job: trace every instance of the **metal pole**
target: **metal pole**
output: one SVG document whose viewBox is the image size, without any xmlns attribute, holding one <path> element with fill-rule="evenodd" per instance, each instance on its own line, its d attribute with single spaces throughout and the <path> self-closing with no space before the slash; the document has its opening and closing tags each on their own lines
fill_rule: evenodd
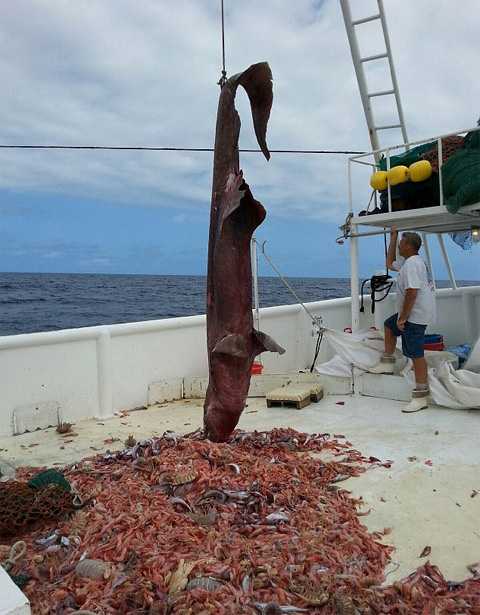
<svg viewBox="0 0 480 615">
<path fill-rule="evenodd" d="M 353 201 L 352 180 L 352 170 L 351 161 L 349 158 L 347 165 L 348 187 L 349 212 L 349 213 L 353 214 Z"/>
<path fill-rule="evenodd" d="M 390 213 L 392 212 L 392 208 L 391 189 L 390 182 L 391 181 L 387 180 L 388 200 L 388 212 Z M 387 172 L 389 172 L 391 167 L 390 153 L 390 149 L 386 149 L 387 167 Z"/>
<path fill-rule="evenodd" d="M 443 234 L 438 234 L 437 236 L 444 260 L 448 273 L 452 289 L 458 289 L 455 276 L 448 254 L 444 242 Z"/>
<path fill-rule="evenodd" d="M 422 238 L 425 250 L 427 261 L 428 268 L 432 277 L 432 281 L 434 289 L 436 290 L 436 281 L 432 263 L 431 257 L 428 240 L 426 233 L 422 233 Z"/>
<path fill-rule="evenodd" d="M 443 154 L 443 147 L 442 140 L 440 137 L 438 140 L 438 166 L 439 186 L 440 202 L 440 206 L 444 205 L 443 185 L 442 176 Z"/>
<path fill-rule="evenodd" d="M 256 241 L 255 237 L 252 237 L 251 244 L 251 251 L 252 273 L 253 280 L 254 302 L 255 315 L 256 327 L 258 331 L 260 328 L 259 303 L 258 278 L 258 259 L 257 254 Z"/>
<path fill-rule="evenodd" d="M 358 260 L 358 237 L 351 237 L 350 246 L 350 258 L 351 280 L 351 299 L 352 333 L 358 331 L 360 327 L 359 316 L 360 312 L 359 295 L 359 283 Z M 356 233 L 357 225 L 352 225 L 352 231 Z"/>
</svg>

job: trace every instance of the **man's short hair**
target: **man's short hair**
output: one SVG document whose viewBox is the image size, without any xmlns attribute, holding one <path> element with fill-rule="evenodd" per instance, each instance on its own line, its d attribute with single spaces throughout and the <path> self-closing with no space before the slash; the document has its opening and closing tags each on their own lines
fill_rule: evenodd
<svg viewBox="0 0 480 615">
<path fill-rule="evenodd" d="M 420 249 L 422 244 L 422 240 L 419 234 L 415 232 L 410 232 L 406 231 L 408 232 L 403 232 L 402 237 L 408 243 L 418 252 Z"/>
</svg>

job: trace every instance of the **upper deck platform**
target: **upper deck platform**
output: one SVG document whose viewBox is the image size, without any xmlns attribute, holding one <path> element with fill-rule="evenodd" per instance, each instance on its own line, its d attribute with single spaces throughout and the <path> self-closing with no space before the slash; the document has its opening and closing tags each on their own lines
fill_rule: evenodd
<svg viewBox="0 0 480 615">
<path fill-rule="evenodd" d="M 393 226 L 400 230 L 414 230 L 422 232 L 439 233 L 469 230 L 474 226 L 480 225 L 480 202 L 472 205 L 461 208 L 458 213 L 453 214 L 449 212 L 445 206 L 433 206 L 410 210 L 362 216 L 353 216 L 350 223 L 364 227 L 389 228 Z"/>
<path fill-rule="evenodd" d="M 451 213 L 445 206 L 443 168 L 452 152 L 444 152 L 450 139 L 456 139 L 462 135 L 466 135 L 464 143 L 480 130 L 480 126 L 463 130 L 406 144 L 401 144 L 372 151 L 350 157 L 348 163 L 349 215 L 348 225 L 361 226 L 362 230 L 355 229 L 351 236 L 375 234 L 375 231 L 364 231 L 364 227 L 375 227 L 378 233 L 393 226 L 400 230 L 413 230 L 437 234 L 469 230 L 478 227 L 480 223 L 480 202 L 460 207 L 456 213 Z M 411 164 L 408 157 L 410 151 L 417 151 L 419 156 L 426 156 L 434 161 L 430 173 L 436 184 L 436 192 L 431 187 L 420 197 L 416 197 L 410 202 L 411 196 L 398 197 L 398 189 L 395 199 L 392 195 L 394 188 L 387 181 L 386 188 L 377 193 L 383 195 L 385 213 L 373 214 L 359 216 L 357 212 L 364 207 L 364 189 L 358 195 L 354 192 L 353 172 L 358 169 L 367 167 L 372 173 L 381 168 L 389 172 L 394 166 Z M 399 206 L 411 206 L 419 204 L 419 207 L 399 210 Z M 431 146 L 427 153 L 418 146 Z M 462 145 L 456 145 L 457 150 L 464 149 Z M 401 182 L 396 181 L 395 185 L 404 183 L 405 179 Z M 426 202 L 419 200 L 426 197 Z"/>
</svg>

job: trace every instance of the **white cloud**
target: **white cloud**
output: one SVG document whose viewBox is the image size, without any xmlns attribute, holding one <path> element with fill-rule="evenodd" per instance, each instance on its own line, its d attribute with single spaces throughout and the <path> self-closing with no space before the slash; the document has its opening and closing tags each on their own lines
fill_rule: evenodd
<svg viewBox="0 0 480 615">
<path fill-rule="evenodd" d="M 75 2 L 60 0 L 21 0 L 3 5 L 0 27 L 0 78 L 2 85 L 0 142 L 7 143 L 209 146 L 213 143 L 220 68 L 219 2 L 208 0 L 130 0 Z M 230 75 L 257 61 L 269 60 L 274 75 L 274 101 L 268 135 L 270 148 L 368 148 L 368 137 L 338 1 L 226 0 L 226 60 Z M 420 138 L 473 125 L 480 114 L 480 93 L 476 52 L 480 18 L 478 0 L 454 3 L 449 0 L 387 0 L 385 4 L 394 57 L 410 138 Z M 0 152 L 0 187 L 16 190 L 57 192 L 150 206 L 208 207 L 211 187 L 211 154 L 182 153 L 5 151 Z M 242 154 L 242 166 L 253 191 L 271 214 L 340 220 L 346 209 L 346 157 L 273 155 L 269 163 L 254 154 Z M 247 98 L 242 92 L 237 99 L 242 122 L 241 146 L 255 146 Z M 365 54 L 380 51 L 372 24 L 364 26 L 363 47 Z M 386 86 L 378 82 L 380 71 L 374 67 L 369 79 L 372 88 Z M 372 14 L 376 3 L 351 2 Z"/>
</svg>

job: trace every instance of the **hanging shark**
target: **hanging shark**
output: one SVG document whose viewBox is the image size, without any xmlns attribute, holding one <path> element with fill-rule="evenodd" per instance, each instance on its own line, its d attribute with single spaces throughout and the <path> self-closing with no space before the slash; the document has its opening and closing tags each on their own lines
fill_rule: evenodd
<svg viewBox="0 0 480 615">
<path fill-rule="evenodd" d="M 222 87 L 219 100 L 216 128 L 208 256 L 207 299 L 207 343 L 209 367 L 209 381 L 204 407 L 204 427 L 207 437 L 214 441 L 225 441 L 236 427 L 245 404 L 250 384 L 251 369 L 255 356 L 267 350 L 282 354 L 286 351 L 266 334 L 254 329 L 252 309 L 252 280 L 250 246 L 253 233 L 266 217 L 264 206 L 254 198 L 239 166 L 238 140 L 241 122 L 234 104 L 237 89 L 240 84 L 246 91 L 251 105 L 254 128 L 258 143 L 266 159 L 271 158 L 265 139 L 273 99 L 272 76 L 268 62 L 253 64 L 248 69 L 229 78 Z"/>
</svg>

